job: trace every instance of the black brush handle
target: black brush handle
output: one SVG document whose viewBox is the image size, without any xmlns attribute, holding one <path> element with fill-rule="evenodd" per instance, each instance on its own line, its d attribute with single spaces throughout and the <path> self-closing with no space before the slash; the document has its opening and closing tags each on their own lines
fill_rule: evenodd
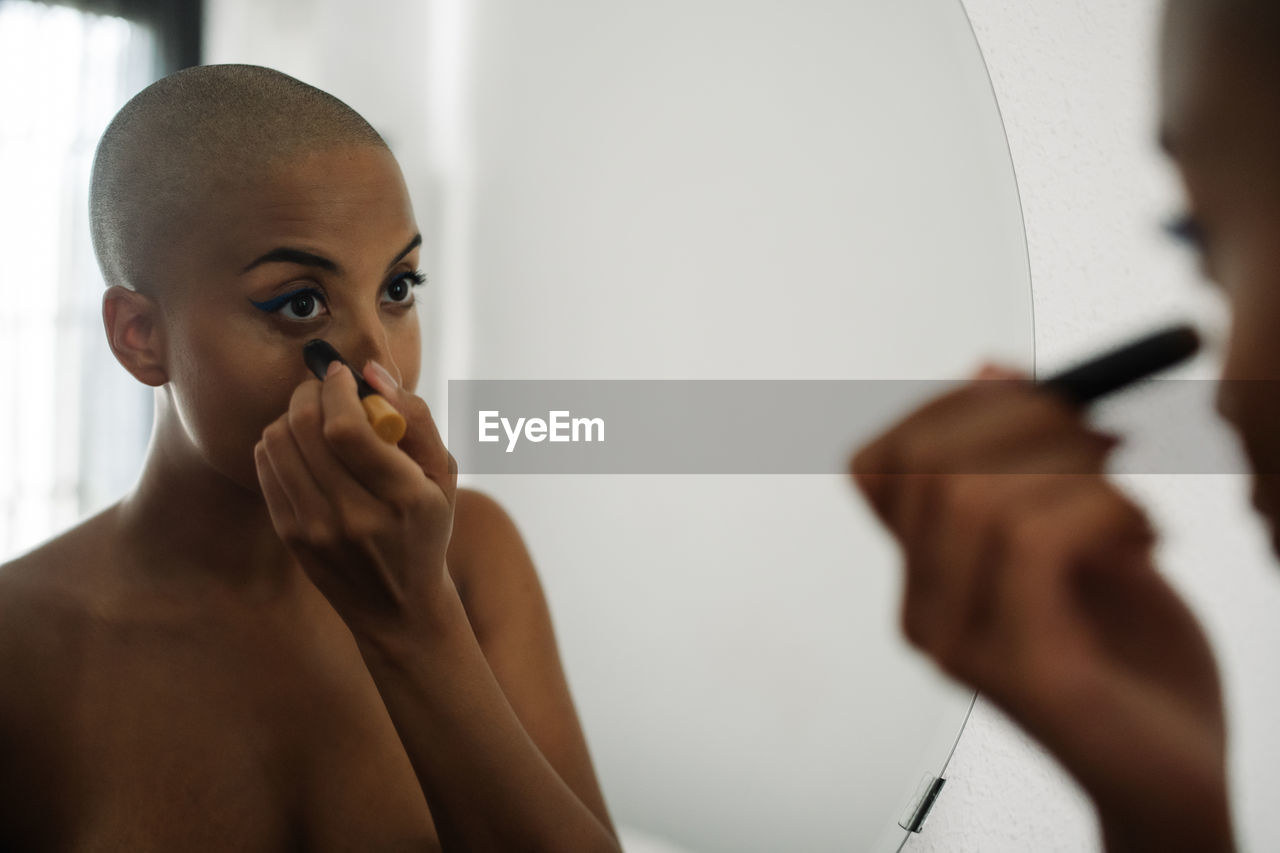
<svg viewBox="0 0 1280 853">
<path fill-rule="evenodd" d="M 1075 405 L 1083 407 L 1102 397 L 1186 360 L 1196 353 L 1200 347 L 1200 336 L 1191 326 L 1182 324 L 1156 332 L 1041 381 L 1039 386 L 1063 397 Z"/>
<path fill-rule="evenodd" d="M 332 345 L 322 339 L 312 339 L 305 344 L 303 350 L 304 361 L 310 370 L 322 381 L 325 377 L 330 363 L 336 361 L 351 367 Z M 351 369 L 352 373 L 356 380 L 358 396 L 362 399 L 377 392 L 362 377 L 359 372 Z"/>
<path fill-rule="evenodd" d="M 359 372 L 351 369 L 357 385 L 358 395 L 369 422 L 378 436 L 388 443 L 397 444 L 406 433 L 407 423 L 402 414 L 363 379 Z M 351 368 L 333 346 L 321 339 L 313 339 L 304 344 L 303 355 L 305 364 L 322 382 L 332 362 L 337 361 Z"/>
</svg>

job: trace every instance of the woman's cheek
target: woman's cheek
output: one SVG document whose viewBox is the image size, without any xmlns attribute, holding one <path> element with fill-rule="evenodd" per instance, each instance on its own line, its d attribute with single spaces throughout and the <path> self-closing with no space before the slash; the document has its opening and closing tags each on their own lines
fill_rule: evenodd
<svg viewBox="0 0 1280 853">
<path fill-rule="evenodd" d="M 210 377 L 209 382 L 218 384 L 217 393 L 208 395 L 214 406 L 203 413 L 202 436 L 209 456 L 217 456 L 214 465 L 241 485 L 257 488 L 257 478 L 253 450 L 267 426 L 287 412 L 294 388 L 306 377 L 300 346 L 295 365 L 285 363 L 285 353 L 245 352 L 249 357 L 224 365 L 225 372 L 217 378 Z"/>
<path fill-rule="evenodd" d="M 1255 482 L 1256 497 L 1270 514 L 1280 510 L 1280 496 L 1272 495 L 1277 487 L 1276 474 L 1280 474 L 1280 337 L 1274 333 L 1274 318 L 1280 315 L 1280 252 L 1275 248 L 1276 240 L 1259 239 L 1264 232 L 1237 228 L 1233 232 L 1238 238 L 1220 245 L 1220 283 L 1226 290 L 1231 309 L 1231 326 L 1218 389 L 1218 410 L 1238 434 L 1253 471 L 1260 479 Z"/>
<path fill-rule="evenodd" d="M 401 387 L 414 392 L 418 383 L 421 365 L 421 346 L 418 316 L 416 311 L 410 311 L 400 329 L 393 330 L 392 350 L 395 361 L 394 369 L 389 365 L 383 365 L 392 371 L 394 375 L 398 370 Z"/>
</svg>

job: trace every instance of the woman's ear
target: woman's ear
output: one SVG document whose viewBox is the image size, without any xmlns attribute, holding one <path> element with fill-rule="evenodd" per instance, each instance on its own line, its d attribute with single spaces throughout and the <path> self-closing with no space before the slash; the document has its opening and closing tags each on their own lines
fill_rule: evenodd
<svg viewBox="0 0 1280 853">
<path fill-rule="evenodd" d="M 164 385 L 168 380 L 162 327 L 159 321 L 159 307 L 153 299 L 136 291 L 117 285 L 108 288 L 103 297 L 103 319 L 109 345 L 117 360 L 140 382 L 153 387 Z"/>
</svg>

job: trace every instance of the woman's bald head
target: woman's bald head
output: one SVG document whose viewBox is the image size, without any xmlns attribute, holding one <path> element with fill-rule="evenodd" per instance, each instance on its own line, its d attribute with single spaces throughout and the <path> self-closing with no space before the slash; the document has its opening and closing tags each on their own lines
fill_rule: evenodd
<svg viewBox="0 0 1280 853">
<path fill-rule="evenodd" d="M 1168 0 L 1161 43 L 1161 113 L 1166 146 L 1182 159 L 1196 149 L 1239 147 L 1247 139 L 1274 149 L 1280 117 L 1280 4 L 1274 0 Z M 1271 155 L 1266 160 L 1274 168 L 1277 159 Z M 1254 169 L 1266 164 L 1254 163 Z"/>
<path fill-rule="evenodd" d="M 310 152 L 359 144 L 387 148 L 379 134 L 351 107 L 329 94 L 278 71 L 250 65 L 214 65 L 189 68 L 159 80 L 131 99 L 110 122 L 97 148 L 90 186 L 90 223 L 92 239 L 106 283 L 149 293 L 164 284 L 156 263 L 161 250 L 176 240 L 192 225 L 193 215 L 216 191 L 246 186 L 276 166 Z"/>
<path fill-rule="evenodd" d="M 1239 49 L 1257 48 L 1258 54 L 1254 59 L 1273 59 L 1277 57 L 1276 38 L 1280 33 L 1280 4 L 1272 0 L 1168 0 L 1166 8 L 1166 27 L 1200 29 L 1218 37 L 1225 37 Z"/>
</svg>

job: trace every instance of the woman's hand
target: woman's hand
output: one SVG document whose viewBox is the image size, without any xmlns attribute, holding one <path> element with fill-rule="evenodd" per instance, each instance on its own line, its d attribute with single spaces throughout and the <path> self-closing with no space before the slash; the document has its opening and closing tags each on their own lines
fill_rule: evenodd
<svg viewBox="0 0 1280 853">
<path fill-rule="evenodd" d="M 446 566 L 456 499 L 456 463 L 443 444 L 424 401 L 400 388 L 371 362 L 362 374 L 406 418 L 408 429 L 398 448 L 382 441 L 369 424 L 349 369 L 335 362 L 323 382 L 311 379 L 296 388 L 287 413 L 267 427 L 255 451 L 258 474 L 275 528 L 313 582 L 349 626 L 419 782 L 444 849 L 476 851 L 539 850 L 618 851 L 618 845 L 590 765 L 559 665 L 549 618 L 531 562 L 509 520 L 494 505 L 471 534 L 484 542 L 485 575 L 513 582 L 511 589 L 494 590 L 477 602 L 483 619 L 503 619 L 502 629 L 487 631 L 491 650 L 513 694 L 508 698 L 490 665 Z M 526 712 L 549 757 L 524 727 L 513 706 Z"/>
<path fill-rule="evenodd" d="M 266 428 L 254 452 L 259 479 L 276 532 L 297 557 L 305 572 L 359 639 L 385 631 L 420 631 L 443 595 L 456 595 L 444 561 L 451 533 L 456 489 L 456 463 L 443 444 L 425 401 L 395 385 L 388 375 L 372 363 L 364 369 L 365 379 L 407 419 L 407 432 L 397 448 L 377 437 L 358 398 L 354 376 L 343 364 L 333 362 L 324 381 L 309 378 L 294 392 L 287 412 Z"/>
<path fill-rule="evenodd" d="M 1110 850 L 1219 851 L 1232 847 L 1224 765 L 1224 723 L 1217 670 L 1206 639 L 1191 613 L 1155 570 L 1151 558 L 1154 535 L 1144 515 L 1104 477 L 1104 465 L 1117 441 L 1087 428 L 1078 412 L 1015 374 L 988 369 L 975 382 L 931 402 L 861 450 L 851 462 L 853 477 L 872 507 L 903 548 L 906 574 L 903 626 L 908 639 L 954 677 L 980 689 L 1050 748 L 1091 794 L 1100 812 Z"/>
</svg>

